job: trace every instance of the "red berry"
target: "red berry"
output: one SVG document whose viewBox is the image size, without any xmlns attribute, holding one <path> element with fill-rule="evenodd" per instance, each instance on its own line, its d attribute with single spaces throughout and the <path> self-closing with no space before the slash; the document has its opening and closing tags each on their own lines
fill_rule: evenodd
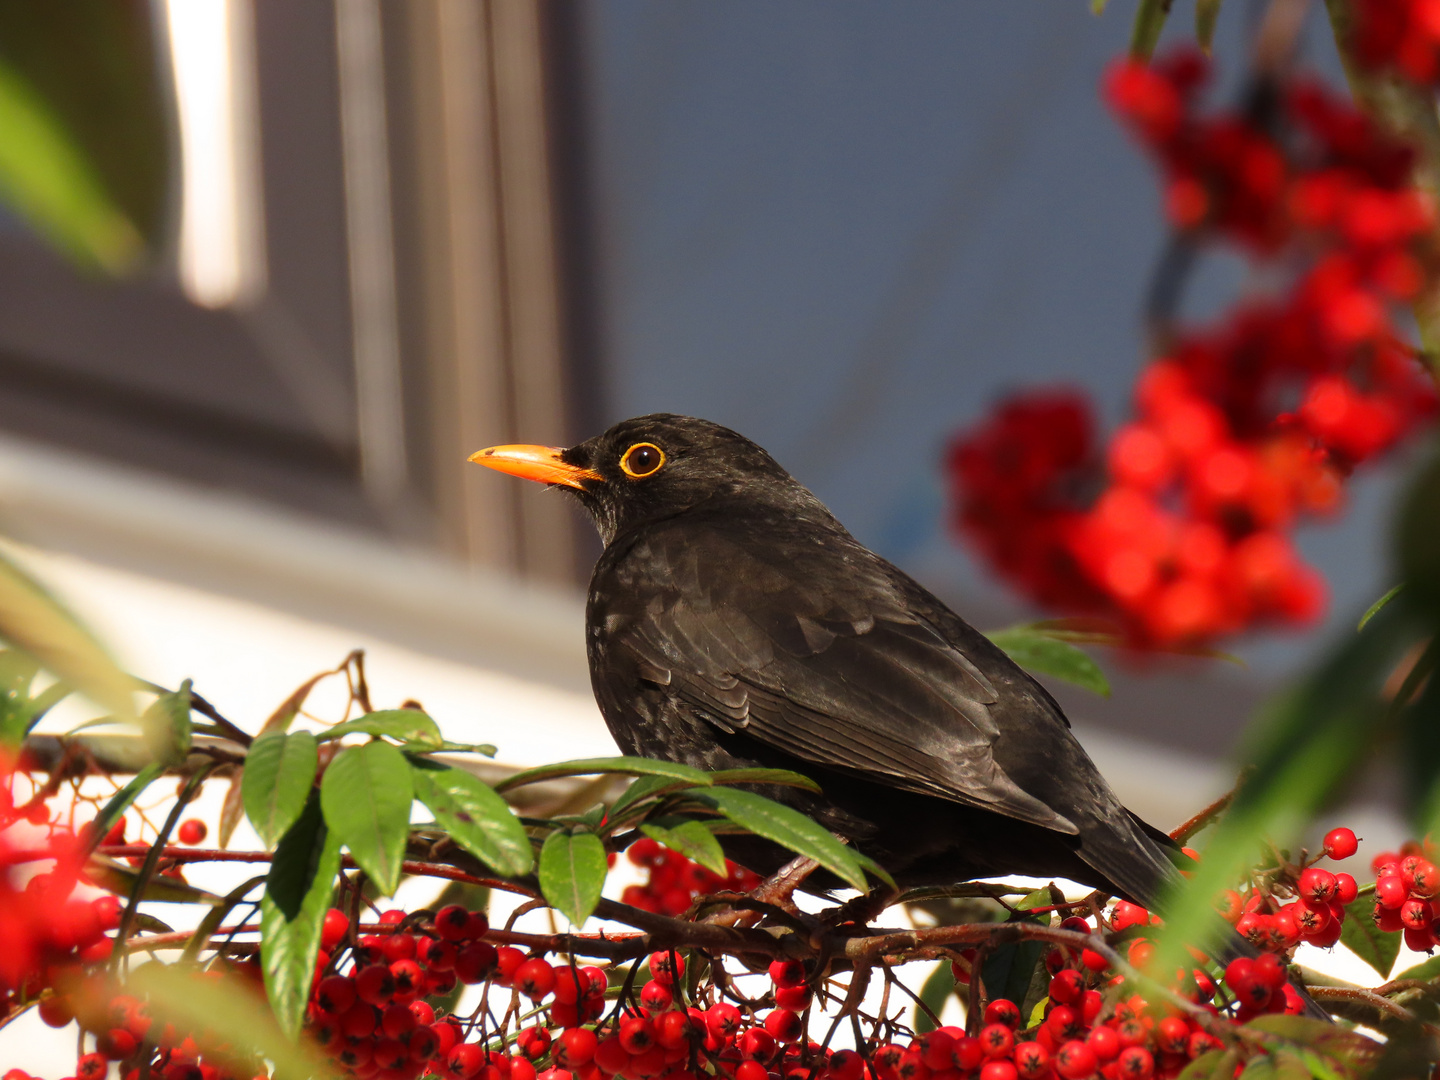
<svg viewBox="0 0 1440 1080">
<path fill-rule="evenodd" d="M 776 1040 L 782 1043 L 794 1043 L 804 1036 L 804 1025 L 801 1015 L 786 1009 L 775 1009 L 768 1014 L 763 1022 L 765 1030 Z"/>
<path fill-rule="evenodd" d="M 456 941 L 464 939 L 469 919 L 469 911 L 460 904 L 451 904 L 440 909 L 435 915 L 435 932 L 445 941 Z"/>
<path fill-rule="evenodd" d="M 1128 1047 L 1121 1052 L 1117 1060 L 1117 1071 L 1121 1080 L 1149 1080 L 1154 1071 L 1154 1060 L 1149 1050 L 1141 1046 L 1136 1045 Z"/>
<path fill-rule="evenodd" d="M 349 918 L 339 909 L 332 908 L 327 911 L 322 923 L 321 947 L 327 951 L 333 952 L 335 948 L 341 944 L 349 930 Z"/>
<path fill-rule="evenodd" d="M 355 1003 L 358 997 L 355 981 L 348 976 L 332 975 L 321 980 L 315 991 L 315 1000 L 323 1010 L 337 1016 L 349 1010 Z"/>
<path fill-rule="evenodd" d="M 1079 971 L 1072 969 L 1065 969 L 1056 974 L 1050 981 L 1048 993 L 1051 1000 L 1058 1004 L 1073 1005 L 1079 1000 L 1085 989 L 1084 978 Z"/>
<path fill-rule="evenodd" d="M 1024 1042 L 1015 1047 L 1013 1057 L 1019 1077 L 1023 1080 L 1039 1080 L 1049 1071 L 1050 1054 L 1037 1042 Z"/>
<path fill-rule="evenodd" d="M 513 978 L 513 984 L 521 993 L 535 1001 L 545 998 L 554 990 L 556 982 L 556 974 L 552 965 L 541 957 L 536 957 L 526 961 L 517 969 Z"/>
<path fill-rule="evenodd" d="M 462 1043 L 451 1050 L 446 1056 L 442 1074 L 450 1080 L 467 1080 L 479 1073 L 484 1064 L 484 1053 L 480 1047 L 471 1043 Z"/>
<path fill-rule="evenodd" d="M 463 946 L 455 956 L 452 969 L 458 981 L 470 985 L 482 982 L 497 970 L 497 949 L 487 942 L 476 941 Z M 537 962 L 549 969 L 549 965 L 541 960 Z M 518 954 L 520 950 L 511 950 Z"/>
<path fill-rule="evenodd" d="M 805 966 L 801 961 L 792 959 L 778 959 L 771 962 L 768 968 L 768 973 L 772 983 L 778 987 L 796 987 L 804 985 L 807 980 Z"/>
<path fill-rule="evenodd" d="M 1020 1008 L 1013 1001 L 1003 998 L 996 998 L 989 1002 L 985 1009 L 984 1020 L 986 1024 L 999 1023 L 1014 1029 L 1019 1029 L 1021 1018 Z"/>
<path fill-rule="evenodd" d="M 649 955 L 649 964 L 652 980 L 667 986 L 673 986 L 678 977 L 683 977 L 685 967 L 683 958 L 677 953 L 670 950 L 661 950 Z"/>
<path fill-rule="evenodd" d="M 1358 886 L 1353 876 L 1347 873 L 1342 872 L 1336 874 L 1337 884 L 1337 890 L 1336 901 L 1343 905 L 1347 905 L 1354 901 L 1358 893 Z"/>
<path fill-rule="evenodd" d="M 1326 870 L 1316 867 L 1310 867 L 1303 871 L 1299 877 L 1298 888 L 1302 898 L 1315 905 L 1326 904 L 1335 897 L 1338 887 L 1336 875 Z"/>
<path fill-rule="evenodd" d="M 1081 1080 L 1092 1075 L 1099 1065 L 1095 1054 L 1084 1042 L 1077 1040 L 1070 1040 L 1062 1045 L 1057 1051 L 1054 1058 L 1054 1070 L 1065 1080 Z"/>
<path fill-rule="evenodd" d="M 373 1005 L 382 1007 L 389 1004 L 396 992 L 396 983 L 390 967 L 382 963 L 375 963 L 362 968 L 355 976 L 354 981 L 357 994 L 361 1001 Z"/>
<path fill-rule="evenodd" d="M 197 819 L 189 819 L 180 824 L 176 834 L 181 844 L 194 846 L 201 843 L 207 837 L 208 829 L 204 822 Z"/>
<path fill-rule="evenodd" d="M 97 1051 L 110 1061 L 118 1061 L 128 1057 L 137 1049 L 138 1041 L 134 1035 L 124 1028 L 112 1028 L 98 1036 L 96 1042 Z"/>
<path fill-rule="evenodd" d="M 515 973 L 522 964 L 526 962 L 525 954 L 519 949 L 512 946 L 504 946 L 494 950 L 493 962 L 498 972 L 497 981 L 502 985 L 508 986 L 512 984 Z"/>
<path fill-rule="evenodd" d="M 1331 830 L 1324 838 L 1323 845 L 1326 854 L 1332 859 L 1341 860 L 1348 858 L 1354 855 L 1358 849 L 1357 839 L 1353 831 L 1347 828 L 1342 827 Z"/>
<path fill-rule="evenodd" d="M 717 1040 L 722 1040 L 736 1033 L 741 1023 L 741 1014 L 735 1006 L 722 1002 L 711 1007 L 705 1014 L 705 1022 L 709 1034 Z"/>
<path fill-rule="evenodd" d="M 598 1044 L 598 1039 L 593 1030 L 578 1027 L 564 1031 L 556 1041 L 554 1057 L 557 1064 L 568 1069 L 579 1068 L 587 1064 L 594 1058 Z"/>
<path fill-rule="evenodd" d="M 737 1040 L 737 1048 L 743 1058 L 763 1064 L 769 1062 L 774 1056 L 777 1050 L 775 1038 L 763 1028 L 751 1028 L 741 1034 Z"/>
<path fill-rule="evenodd" d="M 45 1024 L 53 1028 L 60 1028 L 66 1026 L 74 1020 L 74 1014 L 68 998 L 57 993 L 44 998 L 39 1002 L 38 1010 L 40 1017 Z"/>
<path fill-rule="evenodd" d="M 77 1080 L 104 1080 L 108 1070 L 108 1063 L 105 1057 L 99 1053 L 90 1053 L 81 1057 L 77 1064 L 75 1074 Z"/>
<path fill-rule="evenodd" d="M 1386 908 L 1398 908 L 1404 903 L 1408 896 L 1408 890 L 1400 875 L 1395 874 L 1380 877 L 1376 882 L 1375 895 L 1378 902 Z"/>
<path fill-rule="evenodd" d="M 621 1044 L 629 1054 L 634 1055 L 645 1053 L 656 1045 L 656 1032 L 653 1024 L 647 1017 L 631 1016 L 620 1023 L 618 1033 Z"/>
<path fill-rule="evenodd" d="M 1014 1037 L 1012 1029 L 1004 1024 L 995 1023 L 987 1025 L 980 1030 L 978 1037 L 983 1051 L 987 1057 L 993 1058 L 1007 1056 L 1012 1051 L 1014 1043 Z"/>
<path fill-rule="evenodd" d="M 1007 1059 L 995 1059 L 987 1062 L 981 1069 L 979 1075 L 979 1080 L 1017 1080 L 1018 1074 L 1017 1068 L 1013 1062 Z"/>
<path fill-rule="evenodd" d="M 843 1049 L 833 1053 L 828 1061 L 826 1072 L 830 1080 L 864 1080 L 865 1072 L 865 1061 L 856 1051 Z"/>
<path fill-rule="evenodd" d="M 758 1061 L 747 1059 L 740 1062 L 735 1069 L 735 1080 L 768 1080 L 769 1074 L 764 1064 Z"/>
</svg>

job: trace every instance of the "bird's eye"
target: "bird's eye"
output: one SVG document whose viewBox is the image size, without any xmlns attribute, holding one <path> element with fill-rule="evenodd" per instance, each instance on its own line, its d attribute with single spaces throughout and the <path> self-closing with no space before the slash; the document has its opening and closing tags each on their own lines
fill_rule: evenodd
<svg viewBox="0 0 1440 1080">
<path fill-rule="evenodd" d="M 665 462 L 665 455 L 659 447 L 651 443 L 637 443 L 627 449 L 621 458 L 620 464 L 623 471 L 632 478 L 643 478 L 656 472 Z"/>
</svg>

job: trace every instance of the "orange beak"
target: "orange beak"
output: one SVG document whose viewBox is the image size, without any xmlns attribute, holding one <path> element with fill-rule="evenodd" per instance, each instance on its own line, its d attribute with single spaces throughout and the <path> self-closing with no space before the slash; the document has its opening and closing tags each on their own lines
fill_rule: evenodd
<svg viewBox="0 0 1440 1080">
<path fill-rule="evenodd" d="M 541 483 L 563 485 L 584 490 L 583 480 L 603 480 L 602 476 L 596 472 L 566 463 L 561 458 L 562 449 L 535 445 L 516 444 L 490 447 L 472 454 L 468 460 L 505 473 Z"/>
</svg>

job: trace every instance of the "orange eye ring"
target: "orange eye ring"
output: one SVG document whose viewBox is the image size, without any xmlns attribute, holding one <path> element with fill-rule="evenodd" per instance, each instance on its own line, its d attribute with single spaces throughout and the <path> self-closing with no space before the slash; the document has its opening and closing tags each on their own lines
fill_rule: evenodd
<svg viewBox="0 0 1440 1080">
<path fill-rule="evenodd" d="M 630 478 L 639 479 L 652 475 L 664 465 L 666 458 L 664 452 L 653 443 L 643 442 L 630 446 L 620 458 L 620 468 Z"/>
</svg>

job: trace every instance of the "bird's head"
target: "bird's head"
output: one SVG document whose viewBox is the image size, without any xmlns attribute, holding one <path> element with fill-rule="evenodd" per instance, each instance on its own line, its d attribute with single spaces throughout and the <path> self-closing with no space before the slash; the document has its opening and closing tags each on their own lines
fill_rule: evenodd
<svg viewBox="0 0 1440 1080">
<path fill-rule="evenodd" d="M 753 496 L 766 493 L 812 498 L 759 446 L 728 428 L 698 418 L 660 413 L 625 420 L 593 438 L 569 448 L 522 445 L 493 446 L 473 454 L 469 460 L 497 470 L 570 491 L 589 512 L 607 546 L 620 533 L 636 525 L 679 513 L 718 497 L 744 491 Z"/>
</svg>

